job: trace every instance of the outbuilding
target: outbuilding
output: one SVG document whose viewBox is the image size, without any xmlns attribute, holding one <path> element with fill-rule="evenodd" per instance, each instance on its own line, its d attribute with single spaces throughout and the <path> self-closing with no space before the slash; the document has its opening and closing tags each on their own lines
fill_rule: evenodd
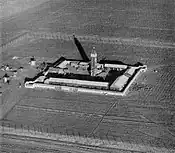
<svg viewBox="0 0 175 153">
<path fill-rule="evenodd" d="M 31 57 L 30 60 L 30 64 L 31 66 L 35 66 L 36 65 L 36 61 L 34 57 Z"/>
<path fill-rule="evenodd" d="M 5 75 L 3 77 L 3 81 L 4 83 L 8 83 L 9 85 L 10 79 L 10 78 L 7 74 L 6 72 Z"/>
</svg>

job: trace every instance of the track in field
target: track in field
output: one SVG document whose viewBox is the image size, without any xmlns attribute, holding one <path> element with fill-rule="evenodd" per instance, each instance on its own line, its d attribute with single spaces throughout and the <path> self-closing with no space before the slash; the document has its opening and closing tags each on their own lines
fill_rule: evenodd
<svg viewBox="0 0 175 153">
<path fill-rule="evenodd" d="M 36 127 L 38 126 L 43 128 L 43 129 L 46 133 L 46 131 L 53 132 L 53 128 L 54 130 L 55 128 L 54 133 L 59 133 L 71 135 L 75 135 L 79 133 L 81 136 L 86 135 L 92 131 L 95 128 L 96 124 L 100 118 L 94 118 L 90 120 L 88 124 L 87 125 L 86 117 L 84 116 L 79 117 L 74 120 L 70 121 L 68 126 L 67 123 L 70 117 L 70 115 L 69 114 L 61 113 L 61 114 L 57 112 L 55 115 L 55 112 L 49 113 L 48 111 L 44 110 L 37 111 L 37 115 L 36 112 L 36 108 L 19 107 L 17 106 L 9 115 L 7 119 L 9 119 L 7 121 L 12 123 L 15 124 L 22 124 L 31 126 L 32 125 Z M 96 138 L 106 136 L 108 140 L 113 140 L 115 136 L 116 138 L 120 137 L 121 140 L 125 142 L 129 142 L 128 138 L 133 140 L 133 142 L 137 142 L 136 144 L 140 143 L 146 145 L 148 144 L 155 139 L 155 141 L 160 141 L 158 145 L 165 143 L 166 141 L 167 146 L 171 144 L 172 138 L 169 136 L 167 136 L 165 129 L 161 129 L 159 125 L 148 123 L 149 124 L 144 124 L 136 122 L 128 121 L 124 120 L 124 121 L 117 120 L 117 122 L 109 120 L 110 119 L 104 119 L 100 124 L 96 130 L 92 135 L 93 137 L 95 136 Z M 150 129 L 154 131 L 157 130 L 155 134 L 153 135 L 149 134 Z M 164 133 L 164 137 L 166 133 L 166 139 L 162 138 L 161 137 L 163 131 Z M 25 115 L 30 115 L 30 116 L 26 121 Z M 84 126 L 85 127 L 79 126 L 82 125 L 83 120 L 85 121 Z M 75 114 L 71 115 L 74 119 L 75 118 Z M 18 115 L 18 117 L 17 118 L 14 116 Z M 49 117 L 53 118 L 51 119 L 47 118 Z M 156 145 L 154 142 L 152 145 Z M 60 121 L 58 122 L 56 124 L 56 121 Z M 20 113 L 20 115 L 17 114 Z M 64 121 L 63 119 L 64 116 Z M 64 129 L 67 128 L 66 130 Z M 139 127 L 139 132 L 138 130 Z M 142 142 L 141 140 L 142 137 Z"/>
<path fill-rule="evenodd" d="M 12 47 L 13 55 L 17 54 L 26 56 L 30 55 L 58 57 L 61 55 L 71 58 L 73 53 L 76 59 L 78 54 L 74 46 L 66 40 L 72 41 L 67 36 L 74 33 L 81 38 L 84 42 L 80 40 L 88 53 L 92 50 L 88 46 L 95 45 L 99 51 L 98 54 L 106 57 L 110 59 L 119 59 L 126 62 L 132 62 L 139 61 L 148 64 L 149 70 L 140 81 L 140 82 L 134 85 L 127 97 L 120 98 L 116 97 L 115 98 L 92 96 L 84 96 L 84 101 L 93 106 L 93 108 L 82 103 L 83 97 L 80 97 L 81 105 L 73 106 L 78 99 L 74 96 L 72 104 L 67 102 L 71 99 L 62 98 L 55 92 L 51 95 L 37 96 L 37 92 L 26 96 L 30 102 L 20 102 L 8 116 L 15 122 L 22 122 L 26 123 L 30 121 L 25 121 L 25 115 L 28 111 L 29 119 L 32 111 L 31 123 L 41 122 L 41 125 L 45 125 L 45 123 L 49 123 L 47 116 L 56 120 L 66 119 L 61 121 L 62 125 L 58 132 L 65 127 L 66 121 L 83 124 L 87 126 L 86 131 L 88 133 L 95 127 L 96 127 L 105 111 L 105 105 L 110 107 L 115 100 L 117 106 L 107 113 L 98 127 L 95 134 L 100 135 L 105 134 L 109 131 L 111 137 L 123 133 L 126 137 L 130 135 L 126 132 L 129 128 L 132 140 L 137 139 L 133 135 L 140 134 L 141 138 L 150 140 L 150 142 L 160 144 L 155 137 L 159 137 L 165 140 L 174 142 L 166 133 L 163 127 L 159 129 L 154 123 L 154 119 L 164 127 L 169 128 L 167 123 L 174 111 L 174 79 L 173 75 L 174 59 L 174 47 L 169 47 L 174 43 L 175 37 L 174 23 L 175 13 L 174 11 L 175 5 L 173 0 L 166 1 L 160 0 L 149 1 L 145 0 L 140 1 L 136 0 L 120 0 L 122 1 L 110 0 L 107 4 L 105 0 L 86 1 L 80 0 L 69 0 L 62 3 L 55 1 L 43 4 L 40 8 L 34 9 L 9 20 L 3 22 L 3 32 L 11 33 L 13 31 L 25 30 L 44 31 L 47 37 L 44 40 L 38 39 L 30 44 L 25 43 L 24 45 Z M 57 33 L 58 31 L 62 32 L 63 36 L 57 36 L 58 38 L 54 39 L 48 35 Z M 36 110 L 40 110 L 42 116 L 46 115 L 42 120 L 34 120 L 40 116 L 35 114 Z M 103 38 L 103 42 L 93 38 L 94 34 Z M 47 108 L 47 101 L 50 100 L 52 104 Z M 81 132 L 81 127 L 77 125 L 76 130 Z M 53 116 L 48 113 L 52 111 L 56 113 Z M 33 100 L 44 102 L 41 105 Z M 133 47 L 133 42 L 138 46 L 140 47 Z M 62 96 L 70 97 L 69 93 Z M 82 121 L 81 116 L 87 117 Z M 153 44 L 150 48 L 149 40 Z M 114 36 L 117 42 L 111 39 Z M 70 119 L 67 114 L 74 117 Z M 143 122 L 148 122 L 145 127 Z M 12 38 L 9 34 L 6 38 Z M 57 43 L 45 43 L 54 41 Z M 155 70 L 159 71 L 156 73 L 152 72 Z M 31 104 L 29 99 L 33 99 Z M 14 112 L 15 108 L 19 110 Z M 59 115 L 54 118 L 58 112 Z M 55 126 L 59 124 L 54 122 Z M 73 123 L 70 123 L 74 129 Z M 90 42 L 91 38 L 95 39 Z M 121 38 L 119 42 L 117 38 Z M 160 66 L 163 65 L 163 70 Z M 94 126 L 89 125 L 94 123 Z M 103 47 L 97 47 L 98 45 Z M 141 114 L 143 118 L 140 118 Z"/>
<path fill-rule="evenodd" d="M 127 103 L 128 108 L 129 107 L 136 108 L 141 108 L 151 110 L 170 110 L 170 108 L 168 107 L 164 107 L 160 105 L 144 105 L 142 104 L 138 105 L 135 103 Z M 32 101 L 35 101 L 35 99 L 43 101 L 44 100 L 48 101 L 49 104 L 50 99 L 52 102 L 53 100 L 58 103 L 61 101 L 61 102 L 66 101 L 71 101 L 67 99 L 68 100 L 62 100 L 58 97 L 55 97 L 55 98 L 51 96 L 35 96 L 31 95 L 33 96 L 27 96 L 22 99 L 25 100 L 29 100 L 29 102 L 31 98 Z M 111 102 L 109 101 L 104 101 L 104 102 L 102 101 L 98 102 L 94 100 L 93 102 L 92 100 L 88 101 L 84 100 L 85 101 L 89 104 L 89 103 L 92 104 L 97 104 L 102 105 L 108 103 L 110 103 L 114 101 L 114 98 Z M 21 102 L 17 105 L 24 105 L 26 104 L 30 106 L 30 105 L 33 106 L 31 105 L 35 106 L 35 104 L 36 104 L 37 107 L 37 103 L 30 103 L 22 102 Z M 120 97 L 119 100 L 116 96 L 116 103 L 122 99 Z M 51 104 L 51 107 L 53 107 L 56 105 L 54 103 L 53 106 Z M 46 105 L 47 103 L 47 101 L 45 104 L 45 101 L 43 105 Z M 172 110 L 173 112 L 173 107 Z M 124 104 L 126 104 L 125 102 Z"/>
<path fill-rule="evenodd" d="M 136 151 L 125 149 L 118 149 L 120 148 L 115 149 L 103 147 L 95 147 L 86 145 L 74 144 L 70 143 L 70 144 L 57 141 L 49 140 L 43 140 L 45 139 L 40 140 L 39 138 L 35 138 L 27 137 L 27 139 L 21 136 L 4 135 L 3 140 L 4 138 L 4 144 L 3 142 L 2 146 L 6 151 L 10 151 L 9 147 L 10 148 L 15 151 L 19 151 L 23 152 L 25 147 L 25 149 L 27 148 L 32 151 L 33 150 L 34 152 L 39 151 L 39 152 L 43 151 L 61 153 L 70 153 L 74 152 L 79 153 L 99 153 L 97 152 L 104 153 L 144 153 L 141 151 Z M 48 147 L 48 144 L 52 144 L 51 147 Z M 31 144 L 35 141 L 35 145 Z M 5 146 L 10 145 L 7 147 Z M 21 152 L 16 152 L 19 153 Z M 24 140 L 25 139 L 25 142 Z"/>
<path fill-rule="evenodd" d="M 43 107 L 36 104 L 37 105 L 33 104 L 30 105 L 26 104 L 19 104 L 15 107 L 24 108 L 26 108 L 40 110 L 44 110 L 50 112 L 61 112 L 75 115 L 82 116 L 94 116 L 103 117 L 104 115 L 103 113 L 97 112 L 93 112 L 91 109 L 91 112 L 79 111 L 75 111 L 77 110 L 66 108 L 68 109 L 62 108 L 61 104 L 60 103 L 60 108 L 56 108 L 48 106 L 49 107 Z M 161 121 L 157 122 L 155 122 L 141 116 L 143 115 L 140 114 L 135 112 L 136 113 L 135 116 L 133 116 L 132 115 L 134 115 L 134 112 L 129 112 L 131 115 L 131 116 L 121 116 L 120 113 L 118 117 L 117 114 L 108 112 L 105 116 L 104 119 L 108 120 L 112 122 L 112 121 L 116 122 L 118 121 L 123 122 L 121 121 L 128 122 L 132 122 L 144 124 L 150 124 L 165 125 L 165 122 Z M 161 108 L 155 107 L 155 106 L 150 108 L 149 106 L 147 107 L 141 106 L 137 106 L 129 105 L 130 109 L 129 111 L 136 109 L 138 113 L 140 108 L 140 112 L 143 108 L 144 113 L 146 111 L 151 112 L 149 111 L 156 113 L 157 111 L 157 113 L 162 111 L 167 112 L 167 111 L 169 112 L 170 110 L 166 108 L 167 109 Z M 56 102 L 59 103 L 59 100 Z M 120 106 L 119 107 L 120 109 Z"/>
</svg>

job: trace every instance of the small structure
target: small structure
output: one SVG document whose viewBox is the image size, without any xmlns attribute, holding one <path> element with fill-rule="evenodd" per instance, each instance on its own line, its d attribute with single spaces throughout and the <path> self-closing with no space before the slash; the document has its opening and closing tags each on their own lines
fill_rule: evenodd
<svg viewBox="0 0 175 153">
<path fill-rule="evenodd" d="M 19 59 L 19 57 L 15 56 L 11 59 Z"/>
<path fill-rule="evenodd" d="M 8 77 L 7 72 L 3 77 L 3 81 L 4 83 L 8 83 L 9 85 L 10 80 L 9 75 Z"/>
<path fill-rule="evenodd" d="M 36 61 L 34 57 L 34 56 L 30 58 L 30 64 L 31 66 L 35 66 L 36 65 Z"/>
<path fill-rule="evenodd" d="M 19 82 L 19 86 L 17 87 L 21 88 L 22 86 L 21 82 Z"/>
<path fill-rule="evenodd" d="M 1 67 L 2 72 L 3 71 L 5 71 L 5 66 L 3 64 Z"/>
<path fill-rule="evenodd" d="M 6 71 L 9 71 L 10 69 L 9 65 L 6 65 L 5 68 Z"/>
<path fill-rule="evenodd" d="M 16 70 L 13 74 L 13 77 L 17 77 L 17 72 Z"/>
<path fill-rule="evenodd" d="M 22 71 L 23 69 L 22 65 L 21 67 L 20 65 L 19 70 Z"/>
</svg>

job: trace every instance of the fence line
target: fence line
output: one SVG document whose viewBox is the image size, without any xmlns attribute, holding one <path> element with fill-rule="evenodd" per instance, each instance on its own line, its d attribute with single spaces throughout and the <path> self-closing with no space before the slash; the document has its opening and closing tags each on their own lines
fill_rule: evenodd
<svg viewBox="0 0 175 153">
<path fill-rule="evenodd" d="M 104 44 L 121 45 L 130 45 L 139 46 L 150 47 L 169 48 L 175 48 L 175 43 L 167 42 L 153 41 L 145 40 L 138 38 L 131 38 L 125 39 L 127 38 L 105 37 L 100 37 L 96 35 L 92 36 L 83 36 L 77 35 L 76 37 L 82 42 L 87 42 L 100 44 Z M 22 34 L 19 35 L 12 39 L 7 43 L 2 45 L 1 46 L 0 48 L 2 49 L 13 46 L 21 41 L 25 39 L 32 39 L 30 38 L 39 39 L 48 39 L 68 41 L 72 41 L 73 39 L 72 34 L 69 34 L 58 32 L 55 33 L 42 31 L 35 32 L 31 31 L 23 31 Z"/>
<path fill-rule="evenodd" d="M 14 122 L 13 124 L 9 123 L 5 123 L 1 122 L 3 123 L 0 126 L 0 132 L 4 134 L 11 134 L 23 136 L 33 137 L 40 138 L 63 141 L 67 142 L 78 143 L 85 145 L 100 146 L 112 148 L 120 149 L 137 151 L 150 152 L 150 151 L 160 153 L 173 153 L 175 150 L 162 147 L 163 148 L 154 147 L 143 145 L 124 142 L 120 136 L 120 141 L 117 141 L 115 137 L 113 140 L 99 139 L 94 135 L 91 137 L 83 137 L 79 132 L 75 134 L 75 133 L 72 129 L 70 136 L 67 130 L 65 135 L 59 133 L 51 132 L 50 133 L 48 128 L 47 127 L 45 132 L 43 127 L 37 127 L 29 125 L 28 125 L 26 129 L 26 125 L 20 124 L 20 125 L 17 129 L 17 126 Z"/>
<path fill-rule="evenodd" d="M 22 32 L 18 35 L 9 40 L 7 43 L 3 44 L 1 44 L 0 49 L 3 49 L 1 50 L 8 48 L 9 47 L 13 47 L 17 44 L 25 39 L 30 38 L 29 33 L 28 31 L 24 31 Z"/>
<path fill-rule="evenodd" d="M 151 47 L 168 48 L 175 48 L 175 43 L 167 42 L 154 41 L 141 39 L 139 38 L 123 38 L 117 37 L 119 38 L 113 37 L 100 37 L 96 35 L 92 36 L 83 36 L 77 35 L 76 37 L 80 40 L 78 41 L 86 42 L 97 43 L 104 44 L 121 45 L 121 44 L 126 45 L 133 45 L 138 46 Z M 30 32 L 30 37 L 36 38 L 51 39 L 56 39 L 60 40 L 69 41 L 73 40 L 72 36 L 71 34 L 67 34 L 59 32 L 54 33 L 48 32 L 38 31 L 40 32 Z"/>
</svg>

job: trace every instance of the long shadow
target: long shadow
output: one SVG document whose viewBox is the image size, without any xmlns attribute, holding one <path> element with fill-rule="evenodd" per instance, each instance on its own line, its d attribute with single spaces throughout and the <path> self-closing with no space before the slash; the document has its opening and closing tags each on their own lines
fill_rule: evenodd
<svg viewBox="0 0 175 153">
<path fill-rule="evenodd" d="M 87 55 L 86 54 L 84 49 L 79 41 L 75 36 L 74 34 L 73 36 L 74 42 L 82 58 L 85 62 L 89 62 L 90 61 Z"/>
</svg>

